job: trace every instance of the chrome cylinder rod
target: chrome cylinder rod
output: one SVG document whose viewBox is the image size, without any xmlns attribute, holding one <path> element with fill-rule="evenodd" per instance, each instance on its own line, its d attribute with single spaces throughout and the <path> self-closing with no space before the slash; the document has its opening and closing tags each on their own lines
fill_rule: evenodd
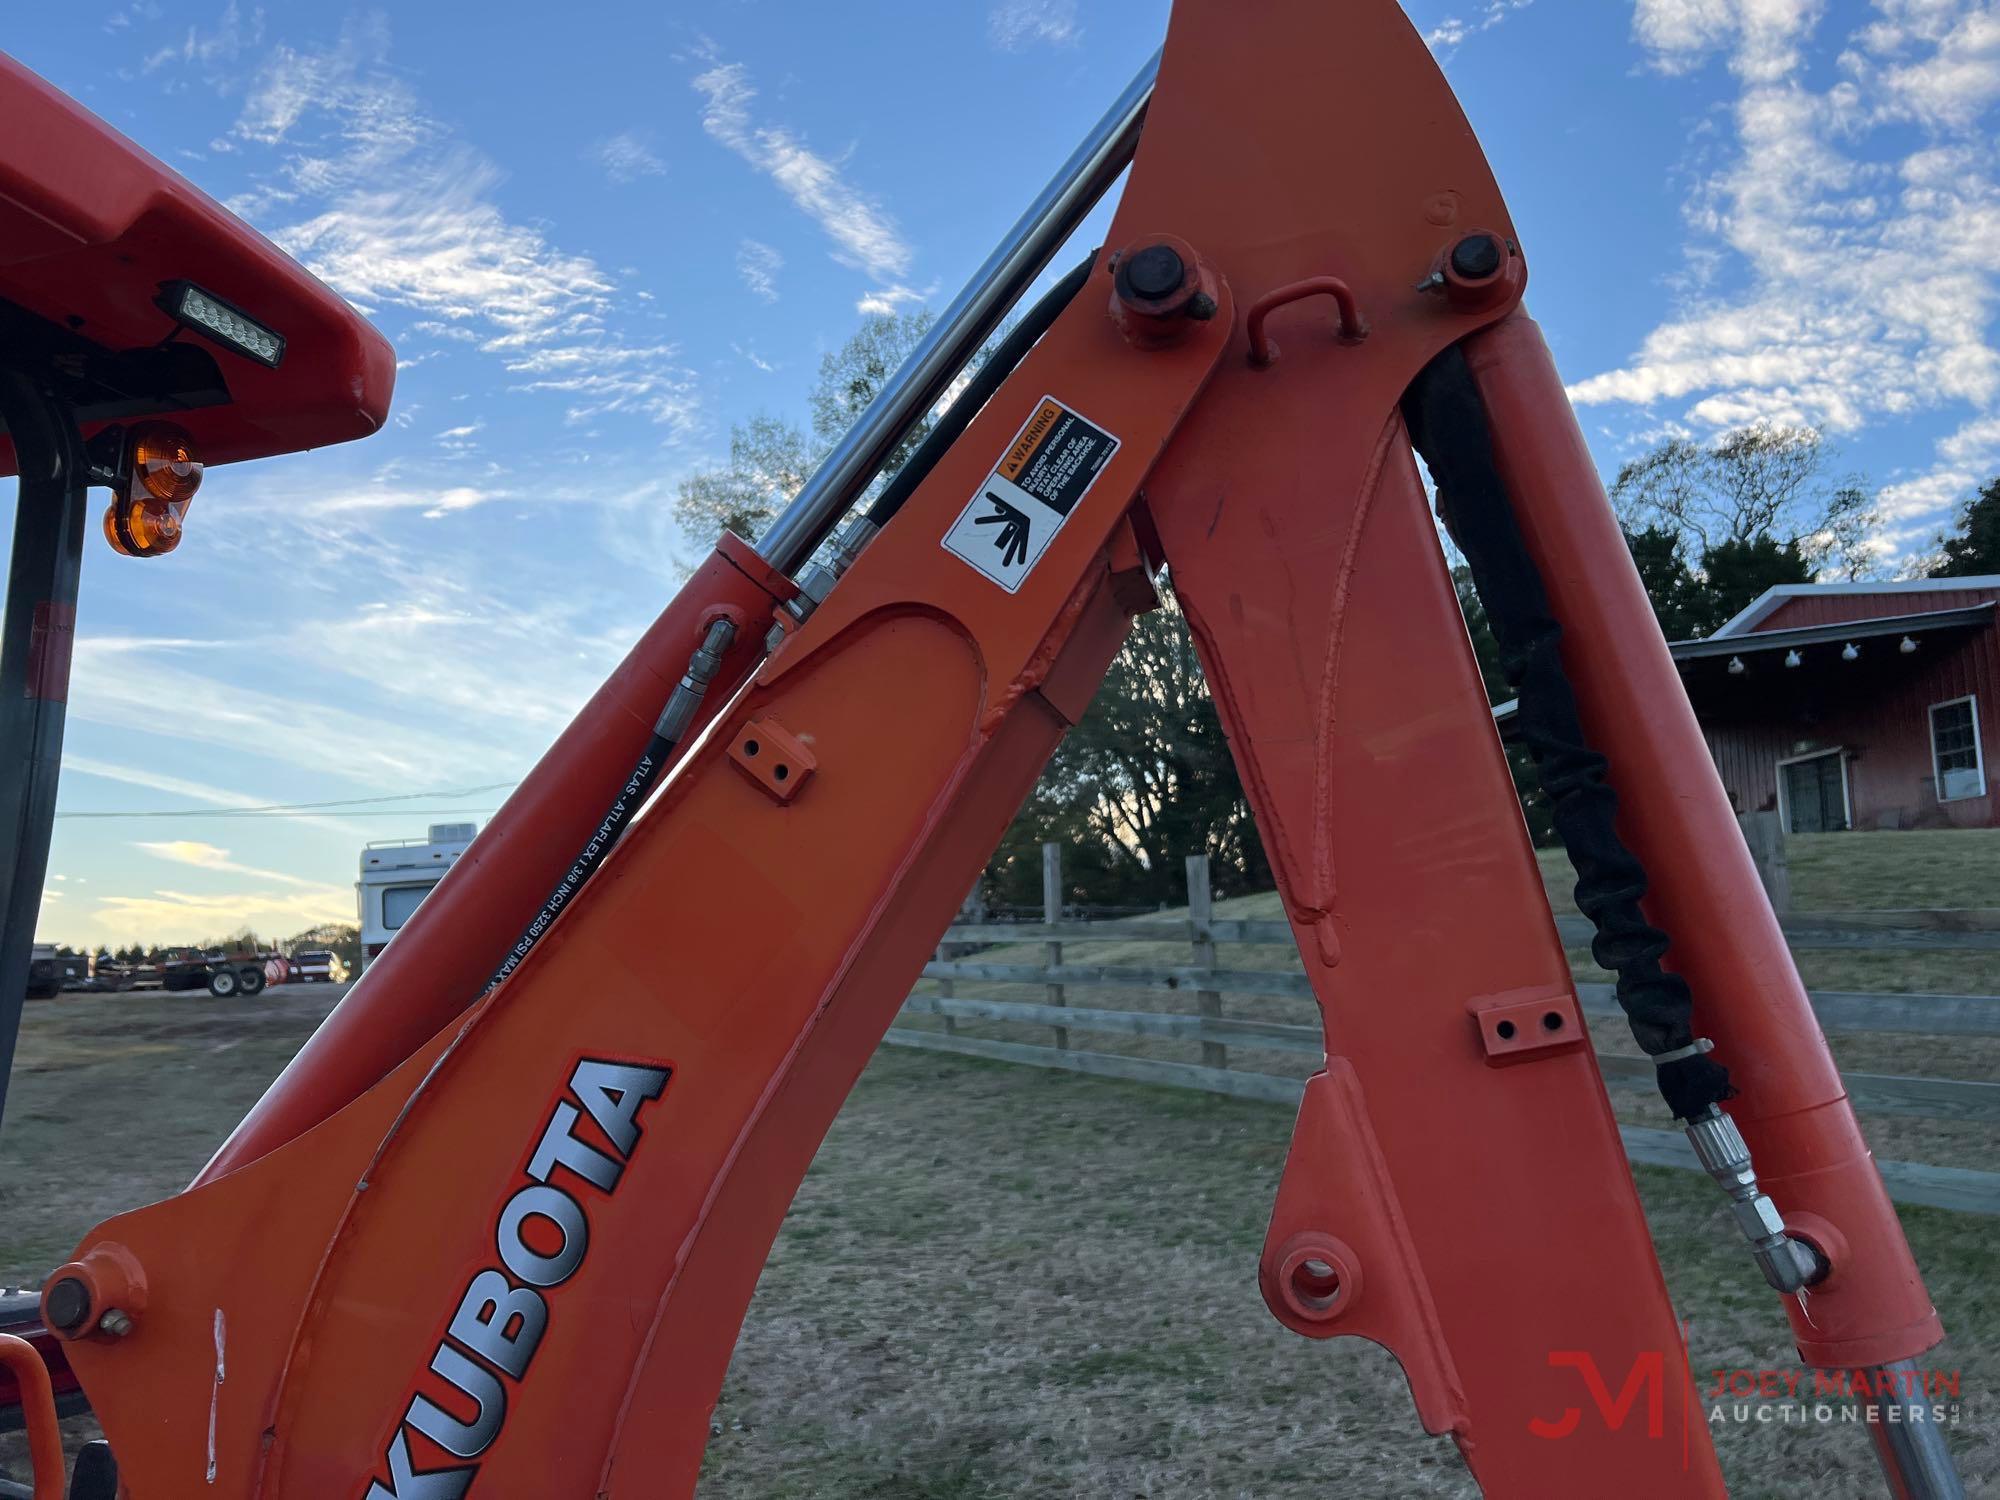
<svg viewBox="0 0 2000 1500">
<path fill-rule="evenodd" d="M 1936 1410 L 1935 1398 L 1928 1390 L 1925 1371 L 1914 1360 L 1908 1359 L 1866 1370 L 1873 1394 L 1863 1398 L 1864 1417 L 1891 1495 L 1897 1500 L 1963 1500 L 1966 1492 L 1954 1464 Z"/>
<path fill-rule="evenodd" d="M 932 406 L 1133 157 L 1161 59 L 1157 51 L 1034 201 L 757 544 L 758 553 L 783 572 L 794 575 L 859 496 L 900 441 Z"/>
</svg>

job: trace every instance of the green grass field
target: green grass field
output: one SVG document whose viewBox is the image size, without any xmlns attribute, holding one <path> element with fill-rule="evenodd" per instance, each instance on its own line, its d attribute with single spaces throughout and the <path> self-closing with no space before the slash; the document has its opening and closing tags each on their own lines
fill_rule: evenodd
<svg viewBox="0 0 2000 1500">
<path fill-rule="evenodd" d="M 1476 1492 L 1453 1447 L 1421 1433 L 1394 1360 L 1362 1340 L 1302 1341 L 1271 1320 L 1255 1290 L 1256 1259 L 1292 1123 L 1286 1108 L 886 1049 L 866 1073 L 822 1149 L 773 1250 L 726 1381 L 700 1493 L 707 1500 L 961 1500 L 1005 1496 L 1178 1497 L 1467 1496 Z M 253 1003 L 158 995 L 67 999 L 29 1007 L 0 1150 L 0 1280 L 33 1285 L 98 1220 L 182 1186 L 323 1016 L 332 991 L 287 987 Z M 1668 1283 L 1690 1326 L 1695 1369 L 1785 1367 L 1795 1360 L 1784 1319 L 1742 1249 L 1713 1185 L 1690 1173 L 1636 1172 Z M 1905 1208 L 1902 1218 L 1952 1338 L 1927 1363 L 1962 1370 L 1962 1413 L 1951 1437 L 1972 1494 L 2000 1494 L 2000 1236 L 1992 1219 Z M 1869 834 L 1794 841 L 1793 876 L 1801 908 L 1911 906 L 2000 891 L 2000 835 Z M 1735 1496 L 1833 1500 L 1882 1494 L 1866 1441 L 1856 1429 L 1722 1423 L 1714 1433 Z M 2000 1079 L 2000 1041 L 1834 1037 L 1843 1067 L 1939 1076 Z M 1864 1118 L 1878 1154 L 1986 1168 L 2000 1155 L 1987 1127 Z M 1865 987 L 2000 989 L 1982 955 L 1927 955 L 1960 966 L 1942 974 L 1906 966 Z M 1185 945 L 1109 941 L 1076 950 L 1087 963 L 1186 963 Z M 1192 1005 L 1191 996 L 1077 990 L 1071 1002 L 1118 1009 Z M 1309 1005 L 1228 997 L 1230 1015 L 1307 1021 Z M 1224 947 L 1221 962 L 1234 969 L 1295 964 L 1284 948 Z M 1310 1062 L 1294 1054 L 1235 1053 L 1233 1066 L 1299 1075 Z M 1668 1122 L 1644 1090 L 1616 1094 L 1621 1116 L 1659 1129 Z M 1047 1043 L 1047 1028 L 960 1025 L 963 1032 Z M 1275 896 L 1227 902 L 1223 914 L 1277 916 Z M 1039 990 L 994 988 L 996 997 L 1040 998 Z M 1110 1051 L 1121 1039 L 1094 1036 L 1077 1044 Z M 1040 961 L 1037 943 L 1018 946 L 1018 961 Z M 1604 1025 L 1601 1045 L 1631 1047 Z"/>
<path fill-rule="evenodd" d="M 977 1497 L 1404 1497 L 1476 1493 L 1451 1444 L 1422 1434 L 1394 1360 L 1362 1340 L 1302 1341 L 1272 1321 L 1255 1290 L 1256 1260 L 1292 1124 L 1285 1108 L 885 1049 L 866 1073 L 819 1154 L 772 1253 L 726 1381 L 699 1495 L 709 1500 L 967 1500 Z M 329 992 L 285 989 L 254 1009 L 205 997 L 107 997 L 31 1007 L 0 1157 L 0 1266 L 15 1281 L 36 1281 L 96 1219 L 182 1185 L 322 1014 Z M 1787 1331 L 1705 1178 L 1644 1168 L 1637 1173 L 1668 1282 L 1689 1319 L 1696 1370 L 1790 1365 Z M 1965 1414 L 1952 1441 L 1975 1486 L 2000 1484 L 2000 1432 L 1987 1397 L 2000 1373 L 2000 1255 L 1991 1220 L 1906 1209 L 1905 1224 L 1953 1336 L 1933 1361 L 1963 1370 Z M 1724 1422 L 1715 1435 L 1736 1496 L 1845 1500 L 1879 1493 L 1861 1434 Z M 0 1463 L 19 1456 L 11 1438 L 0 1442 Z"/>
</svg>

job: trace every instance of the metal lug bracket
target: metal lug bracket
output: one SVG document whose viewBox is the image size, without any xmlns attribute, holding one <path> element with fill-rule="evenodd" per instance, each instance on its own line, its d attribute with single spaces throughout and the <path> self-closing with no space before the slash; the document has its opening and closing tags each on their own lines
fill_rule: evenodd
<svg viewBox="0 0 2000 1500">
<path fill-rule="evenodd" d="M 1471 1008 L 1489 1065 L 1504 1066 L 1579 1047 L 1587 1039 L 1574 993 L 1563 991 L 1537 994 L 1524 999 L 1481 998 Z"/>
<path fill-rule="evenodd" d="M 776 801 L 786 804 L 793 800 L 818 767 L 816 759 L 804 742 L 790 733 L 772 717 L 751 721 L 739 734 L 730 751 L 731 760 Z"/>
</svg>

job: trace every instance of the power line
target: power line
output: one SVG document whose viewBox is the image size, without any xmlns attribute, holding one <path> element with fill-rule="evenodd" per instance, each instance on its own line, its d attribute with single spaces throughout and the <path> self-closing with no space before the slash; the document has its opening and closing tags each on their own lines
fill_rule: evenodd
<svg viewBox="0 0 2000 1500">
<path fill-rule="evenodd" d="M 59 815 L 71 818 L 235 818 L 244 822 L 259 822 L 265 818 L 317 818 L 314 812 L 210 812 L 74 812 Z M 365 808 L 359 812 L 342 812 L 342 818 L 490 818 L 499 808 Z"/>
<path fill-rule="evenodd" d="M 222 817 L 247 817 L 309 815 L 328 809 L 360 808 L 379 803 L 458 798 L 491 791 L 510 790 L 516 782 L 488 784 L 460 789 L 312 802 L 179 810 L 65 811 L 56 813 L 56 818 L 69 819 Z M 423 810 L 399 809 L 377 813 L 349 812 L 344 816 L 428 816 L 437 814 Z"/>
</svg>

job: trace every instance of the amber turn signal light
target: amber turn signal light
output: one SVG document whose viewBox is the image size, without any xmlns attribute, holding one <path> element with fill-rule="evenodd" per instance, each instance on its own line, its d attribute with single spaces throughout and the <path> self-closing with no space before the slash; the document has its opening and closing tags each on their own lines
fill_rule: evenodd
<svg viewBox="0 0 2000 1500">
<path fill-rule="evenodd" d="M 104 514 L 104 534 L 114 550 L 129 557 L 154 557 L 172 551 L 180 541 L 186 513 L 201 482 L 203 468 L 185 431 L 171 424 L 155 422 L 136 425 L 127 435 L 115 481 L 114 498 Z"/>
</svg>

